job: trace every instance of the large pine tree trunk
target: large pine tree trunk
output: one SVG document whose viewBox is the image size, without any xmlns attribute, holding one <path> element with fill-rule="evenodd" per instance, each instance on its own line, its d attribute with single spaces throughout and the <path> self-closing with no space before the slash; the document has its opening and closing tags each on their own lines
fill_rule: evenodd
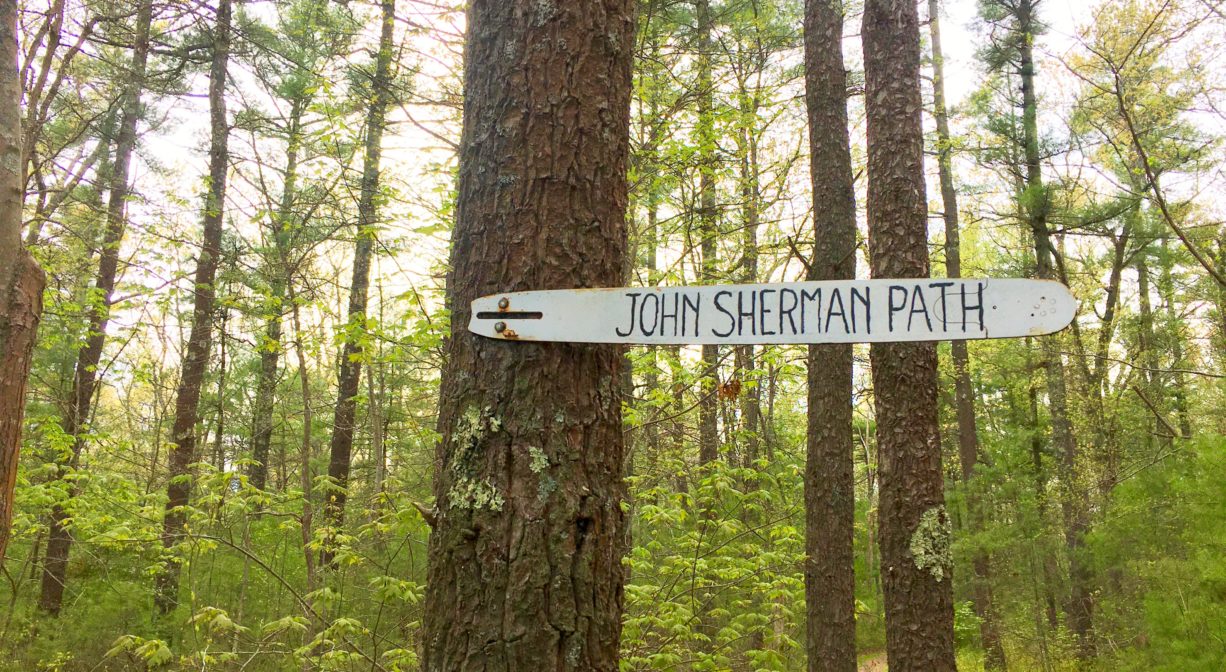
<svg viewBox="0 0 1226 672">
<path fill-rule="evenodd" d="M 434 486 L 437 525 L 430 539 L 422 668 L 433 670 L 617 670 L 624 567 L 621 393 L 623 358 L 618 348 L 599 345 L 500 342 L 468 333 L 469 301 L 482 295 L 515 290 L 612 286 L 621 281 L 626 247 L 627 165 L 634 1 L 626 0 L 556 3 L 531 0 L 474 0 L 469 9 L 458 207 L 448 286 L 452 329 L 442 381 Z"/>
<path fill-rule="evenodd" d="M 1050 409 L 1053 446 L 1059 456 L 1061 488 L 1061 506 L 1065 528 L 1065 542 L 1069 565 L 1070 595 L 1067 607 L 1070 627 L 1078 638 L 1080 655 L 1087 658 L 1093 656 L 1092 625 L 1092 601 L 1090 589 L 1090 569 L 1084 554 L 1084 538 L 1089 526 L 1088 517 L 1077 481 L 1078 446 L 1069 414 L 1066 376 L 1059 334 L 1040 338 L 1041 347 L 1047 370 L 1048 401 Z M 1049 280 L 1056 277 L 1053 260 L 1054 251 L 1047 223 L 1049 203 L 1042 176 L 1037 120 L 1037 103 L 1033 46 L 1037 31 L 1033 0 L 1021 0 L 1015 11 L 1019 30 L 1022 34 L 1020 53 L 1020 71 L 1023 100 L 1023 146 L 1025 165 L 1025 215 L 1034 240 L 1038 277 Z"/>
<path fill-rule="evenodd" d="M 950 278 L 961 278 L 960 229 L 957 195 L 953 179 L 951 139 L 945 101 L 943 56 L 941 41 L 939 0 L 929 0 L 928 5 L 933 68 L 934 111 L 938 143 L 937 152 L 939 177 L 946 237 L 946 275 Z M 984 511 L 974 484 L 976 466 L 980 449 L 967 341 L 954 341 L 951 346 L 955 385 L 955 399 L 961 472 L 967 492 L 969 528 L 972 534 L 979 532 L 984 525 Z M 998 617 L 992 600 L 991 583 L 991 559 L 986 551 L 977 550 L 972 559 L 974 578 L 972 589 L 973 606 L 980 621 L 980 635 L 985 654 L 985 668 L 991 670 L 1005 668 L 1005 656 L 1000 636 Z"/>
<path fill-rule="evenodd" d="M 17 2 L 0 2 L 0 561 L 3 560 L 9 538 L 25 404 L 25 392 L 33 355 L 36 334 L 42 311 L 42 292 L 45 285 L 45 274 L 21 243 L 24 181 L 21 109 L 22 89 L 20 75 L 17 69 Z"/>
<path fill-rule="evenodd" d="M 136 127 L 140 114 L 141 93 L 144 87 L 153 3 L 146 1 L 140 4 L 136 20 L 130 73 L 122 101 L 120 124 L 115 142 L 115 157 L 110 178 L 106 217 L 94 292 L 87 309 L 88 325 L 84 345 L 79 349 L 68 406 L 61 420 L 64 435 L 73 437 L 71 453 L 57 460 L 57 478 L 64 479 L 77 468 L 85 441 L 83 434 L 90 416 L 105 339 L 111 299 L 116 281 L 120 245 L 126 228 L 126 206 L 130 192 L 131 161 L 137 140 Z M 62 605 L 68 559 L 73 539 L 66 525 L 69 514 L 61 504 L 55 504 L 51 513 L 47 546 L 44 558 L 39 607 L 48 613 L 57 615 Z M 76 497 L 76 484 L 69 487 L 69 497 Z"/>
<path fill-rule="evenodd" d="M 157 574 L 155 602 L 162 613 L 171 611 L 178 602 L 180 562 L 173 554 L 173 547 L 181 540 L 191 491 L 190 465 L 197 461 L 197 426 L 201 391 L 210 355 L 215 299 L 215 279 L 220 258 L 228 163 L 228 144 L 229 130 L 225 98 L 230 47 L 231 0 L 220 0 L 216 10 L 209 83 L 210 131 L 209 173 L 203 217 L 203 238 L 193 285 L 194 300 L 190 335 L 183 358 L 176 398 L 168 474 L 167 499 L 163 524 L 162 542 L 167 554 L 166 566 Z"/>
<path fill-rule="evenodd" d="M 812 672 L 853 672 L 856 668 L 854 576 L 854 533 L 855 499 L 852 413 L 853 353 L 851 344 L 810 345 L 807 360 L 808 407 L 807 412 L 807 454 L 804 486 L 806 511 L 806 596 L 808 669 Z M 855 277 L 856 218 L 847 111 L 847 83 L 842 51 L 843 9 L 840 0 L 807 0 L 804 27 L 806 88 L 810 144 L 810 162 L 815 218 L 815 253 L 809 280 L 851 279 Z"/>
<path fill-rule="evenodd" d="M 338 396 L 334 414 L 328 474 L 334 489 L 327 499 L 325 515 L 335 535 L 343 524 L 356 420 L 356 409 L 362 365 L 370 271 L 378 220 L 377 200 L 380 180 L 380 166 L 386 113 L 391 101 L 390 85 L 395 19 L 395 0 L 381 0 L 381 31 L 374 75 L 371 85 L 372 97 L 367 111 L 363 169 L 359 194 L 358 221 L 348 311 L 348 324 L 338 372 Z M 336 548 L 329 543 L 321 552 L 321 565 L 331 565 Z"/>
<path fill-rule="evenodd" d="M 875 343 L 871 347 L 880 467 L 880 536 L 889 669 L 894 672 L 955 670 L 949 519 L 944 504 L 937 402 L 937 356 L 932 343 Z M 865 5 L 862 32 L 865 60 L 868 160 L 868 213 L 871 265 L 873 278 L 917 278 L 929 276 L 920 89 L 919 85 L 920 45 L 916 4 L 910 0 L 868 0 Z"/>
</svg>

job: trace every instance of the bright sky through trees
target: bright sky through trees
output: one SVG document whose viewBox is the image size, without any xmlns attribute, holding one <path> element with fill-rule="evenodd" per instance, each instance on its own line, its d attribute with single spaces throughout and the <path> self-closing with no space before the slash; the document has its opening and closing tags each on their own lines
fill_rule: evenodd
<svg viewBox="0 0 1226 672">
<path fill-rule="evenodd" d="M 0 113 L 0 149 L 26 160 L 1 166 L 18 185 L 3 260 L 29 252 L 47 277 L 38 334 L 28 354 L 10 324 L 29 322 L 32 268 L 23 294 L 0 282 L 0 352 L 7 386 L 0 466 L 16 464 L 0 592 L 0 670 L 405 670 L 471 668 L 790 671 L 891 669 L 1219 670 L 1226 657 L 1226 484 L 1226 70 L 1226 8 L 1217 0 L 948 0 L 938 3 L 946 127 L 939 124 L 929 3 L 878 0 L 285 0 L 185 3 L 156 0 L 28 0 L 0 4 L 15 14 L 16 66 L 0 84 L 18 92 Z M 1080 304 L 1060 333 L 940 345 L 816 347 L 768 342 L 763 332 L 790 309 L 778 283 L 927 274 L 938 283 L 957 266 L 968 283 L 1045 278 L 1065 285 Z M 626 347 L 563 343 L 575 317 L 550 324 L 547 344 L 467 332 L 470 299 L 507 292 L 588 286 L 629 287 L 601 323 L 654 338 L 656 315 L 648 286 L 755 285 L 730 297 L 759 304 L 737 323 L 755 339 Z M 901 314 L 887 293 L 872 327 Z M 602 310 L 581 297 L 569 311 Z"/>
</svg>

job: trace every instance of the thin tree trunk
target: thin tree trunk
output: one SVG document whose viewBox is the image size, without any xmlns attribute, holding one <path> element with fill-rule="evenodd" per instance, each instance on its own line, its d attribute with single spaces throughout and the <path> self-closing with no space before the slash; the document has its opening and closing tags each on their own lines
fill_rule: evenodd
<svg viewBox="0 0 1226 672">
<path fill-rule="evenodd" d="M 1214 326 L 1214 336 L 1211 340 L 1212 351 L 1220 370 L 1226 370 L 1226 286 L 1218 286 L 1211 296 L 1216 308 Z M 1217 250 L 1217 264 L 1226 267 L 1226 225 L 1218 228 L 1216 244 Z M 1218 422 L 1219 431 L 1226 432 L 1226 423 Z"/>
<path fill-rule="evenodd" d="M 225 97 L 230 46 L 231 0 L 219 0 L 213 37 L 209 90 L 210 124 L 210 153 L 208 187 L 203 214 L 203 238 L 193 285 L 194 300 L 190 335 L 183 358 L 176 399 L 168 473 L 167 500 L 163 524 L 162 543 L 167 556 L 166 564 L 157 575 L 155 601 L 160 613 L 168 613 L 177 605 L 181 562 L 173 550 L 182 537 L 191 490 L 190 465 L 197 460 L 197 428 L 200 394 L 209 359 L 216 293 L 215 280 L 219 261 L 225 201 L 228 161 L 228 124 Z"/>
<path fill-rule="evenodd" d="M 85 340 L 78 352 L 68 406 L 60 422 L 64 435 L 73 437 L 71 452 L 56 461 L 56 479 L 65 479 L 77 469 L 85 442 L 84 432 L 89 421 L 106 334 L 112 296 L 116 281 L 120 246 L 126 229 L 126 206 L 130 193 L 131 161 L 137 141 L 136 126 L 140 116 L 141 95 L 144 88 L 152 17 L 152 3 L 146 0 L 138 8 L 130 72 L 121 108 L 121 117 L 111 171 L 105 224 L 93 294 L 87 307 L 88 325 Z M 47 550 L 44 557 L 39 604 L 40 610 L 57 616 L 62 604 L 68 560 L 73 539 L 67 527 L 68 512 L 62 504 L 56 504 L 51 511 Z M 78 489 L 75 482 L 68 487 L 69 499 L 77 497 Z"/>
<path fill-rule="evenodd" d="M 851 672 L 856 669 L 854 571 L 855 496 L 853 442 L 853 347 L 849 344 L 810 345 L 807 356 L 808 399 L 804 490 L 806 511 L 806 560 L 805 565 L 808 671 L 813 672 Z M 851 279 L 855 277 L 856 215 L 847 110 L 847 80 L 842 51 L 844 10 L 839 0 L 806 0 L 804 28 L 806 98 L 810 144 L 810 167 L 815 218 L 815 253 L 808 280 Z"/>
<path fill-rule="evenodd" d="M 1183 323 L 1176 311 L 1174 285 L 1171 273 L 1171 263 L 1165 238 L 1162 242 L 1162 268 L 1156 286 L 1165 308 L 1166 320 L 1172 332 L 1170 336 L 1171 340 L 1172 368 L 1177 369 L 1173 374 L 1173 401 L 1178 421 L 1178 427 L 1183 438 L 1187 439 L 1192 437 L 1193 433 L 1190 414 L 1186 376 L 1182 371 L 1187 367 L 1184 358 L 1184 335 L 1179 326 Z"/>
<path fill-rule="evenodd" d="M 363 168 L 358 205 L 358 222 L 348 309 L 348 319 L 338 373 L 338 394 L 330 446 L 329 475 L 333 491 L 326 500 L 325 517 L 335 536 L 343 524 L 356 420 L 356 407 L 362 366 L 370 270 L 378 224 L 378 198 L 382 144 L 386 114 L 391 102 L 391 68 L 394 48 L 395 0 L 381 0 L 381 29 L 378 54 L 371 87 L 372 97 L 367 112 Z M 330 543 L 321 551 L 321 565 L 332 565 L 335 552 L 335 546 Z"/>
<path fill-rule="evenodd" d="M 301 467 L 300 480 L 303 500 L 300 527 L 306 579 L 306 592 L 310 594 L 316 590 L 318 584 L 315 560 L 315 554 L 312 549 L 313 533 L 313 481 L 312 458 L 313 454 L 312 435 L 313 412 L 312 408 L 306 356 L 302 338 L 302 330 L 299 307 L 292 283 L 287 289 L 291 307 L 292 324 L 294 331 L 294 348 L 298 363 L 303 409 L 303 423 L 300 456 Z M 318 625 L 310 612 L 305 615 L 311 620 L 308 629 L 308 642 Z"/>
<path fill-rule="evenodd" d="M 718 248 L 720 215 L 717 210 L 716 181 L 717 162 L 714 117 L 712 62 L 713 43 L 709 0 L 694 0 L 695 18 L 697 25 L 697 123 L 695 131 L 699 152 L 699 226 L 701 261 L 701 283 L 707 284 L 715 283 L 718 272 Z M 718 433 L 718 399 L 720 350 L 719 345 L 705 344 L 701 346 L 702 371 L 699 406 L 699 460 L 702 465 L 718 460 L 720 444 Z"/>
<path fill-rule="evenodd" d="M 773 461 L 775 456 L 776 436 L 775 413 L 776 400 L 778 395 L 779 367 L 773 363 L 768 363 L 767 376 L 766 405 L 762 421 L 762 436 L 766 460 Z"/>
<path fill-rule="evenodd" d="M 757 283 L 759 270 L 758 231 L 760 223 L 760 168 L 758 160 L 758 91 L 751 87 L 750 77 L 761 60 L 754 60 L 758 54 L 751 54 L 743 71 L 738 92 L 739 121 L 738 126 L 739 181 L 741 204 L 741 238 L 740 283 Z M 729 427 L 739 427 L 735 443 L 741 451 L 739 464 L 750 473 L 757 471 L 762 442 L 761 425 L 761 378 L 757 375 L 755 348 L 752 344 L 735 346 L 734 356 L 738 383 L 736 387 L 739 422 Z M 755 592 L 751 597 L 749 610 L 768 619 L 768 625 L 754 629 L 748 641 L 747 649 L 759 651 L 768 648 L 767 633 L 777 627 L 780 609 L 776 599 L 769 602 Z M 761 516 L 755 508 L 745 508 L 741 521 L 751 530 L 759 525 Z M 751 492 L 760 487 L 754 478 L 747 478 L 742 491 Z M 763 552 L 770 552 L 773 540 L 767 538 L 763 544 Z"/>
<path fill-rule="evenodd" d="M 655 286 L 659 284 L 658 253 L 660 230 L 658 219 L 659 211 L 659 201 L 655 171 L 660 169 L 652 160 L 656 152 L 656 146 L 654 142 L 645 150 L 645 155 L 651 163 L 647 167 L 647 191 L 646 232 L 644 244 L 647 248 L 646 253 L 646 265 L 648 272 L 648 286 Z M 652 419 L 646 427 L 645 439 L 653 466 L 660 457 L 661 437 L 659 422 L 655 419 L 665 413 L 665 409 L 656 408 L 652 414 Z M 658 346 L 649 346 L 649 356 L 646 374 L 646 385 L 649 395 L 660 388 L 659 350 Z M 653 100 L 653 120 L 659 112 Z"/>
<path fill-rule="evenodd" d="M 878 473 L 867 432 L 857 435 L 853 430 L 853 463 L 854 461 L 855 443 L 859 443 L 864 460 L 866 511 L 865 517 L 866 541 L 864 545 L 865 565 L 865 572 L 870 582 L 874 595 L 879 598 L 881 594 L 881 585 L 878 538 L 877 534 L 879 517 L 879 486 Z"/>
<path fill-rule="evenodd" d="M 430 539 L 422 666 L 432 670 L 617 670 L 621 622 L 624 539 L 623 431 L 621 413 L 623 355 L 617 347 L 501 342 L 467 332 L 469 302 L 477 296 L 503 291 L 616 285 L 623 277 L 626 246 L 627 166 L 634 2 L 542 3 L 531 0 L 475 0 L 469 8 L 465 107 L 456 226 L 447 293 L 452 329 L 440 393 L 439 444 L 435 465 L 436 526 Z M 565 63 L 567 77 L 554 76 Z M 527 45 L 508 54 L 508 45 Z"/>
<path fill-rule="evenodd" d="M 946 238 L 946 275 L 950 278 L 961 278 L 960 229 L 957 195 L 953 179 L 951 137 L 945 100 L 943 56 L 941 44 L 939 0 L 929 0 L 928 5 L 933 67 L 934 117 L 936 122 L 938 167 Z M 970 533 L 975 534 L 983 529 L 985 513 L 975 486 L 975 471 L 980 449 L 967 341 L 952 341 L 951 348 L 955 385 L 955 398 L 961 471 L 966 490 Z M 979 548 L 971 559 L 974 576 L 972 591 L 974 609 L 980 620 L 980 636 L 985 655 L 985 668 L 990 670 L 1006 668 L 1005 656 L 1000 636 L 999 621 L 992 598 L 991 583 L 991 559 L 987 552 Z"/>
<path fill-rule="evenodd" d="M 1039 523 L 1038 533 L 1042 534 L 1047 524 L 1048 510 L 1047 486 L 1048 482 L 1047 470 L 1043 461 L 1044 443 L 1039 420 L 1039 391 L 1037 383 L 1033 379 L 1027 389 L 1028 412 L 1027 419 L 1032 428 L 1030 446 L 1036 502 L 1036 510 Z M 1053 631 L 1059 624 L 1057 603 L 1055 593 L 1058 577 L 1055 557 L 1044 548 L 1043 553 L 1043 564 L 1044 610 L 1048 627 Z M 1025 370 L 1028 375 L 1037 369 L 1031 358 L 1031 343 L 1027 338 L 1026 363 Z M 1042 646 L 1046 648 L 1046 633 L 1039 633 L 1043 637 Z"/>
<path fill-rule="evenodd" d="M 880 471 L 880 531 L 888 661 L 891 672 L 954 670 L 952 574 L 949 519 L 944 502 L 938 420 L 936 348 L 932 343 L 874 343 L 870 351 L 875 399 Z M 916 278 L 929 276 L 920 89 L 920 40 L 916 4 L 909 0 L 866 0 L 863 22 L 868 150 L 868 217 L 873 278 Z"/>
<path fill-rule="evenodd" d="M 371 458 L 374 465 L 374 492 L 376 497 L 382 494 L 384 488 L 386 475 L 386 458 L 384 440 L 384 416 L 383 401 L 384 397 L 383 382 L 383 365 L 380 361 L 377 376 L 375 364 L 368 365 L 368 378 L 367 382 L 369 403 L 370 407 L 369 418 L 371 437 Z"/>
<path fill-rule="evenodd" d="M 1060 457 L 1061 505 L 1065 528 L 1065 542 L 1069 565 L 1071 595 L 1067 608 L 1070 627 L 1078 639 L 1080 656 L 1087 659 L 1093 656 L 1092 625 L 1092 600 L 1090 590 L 1090 568 L 1084 554 L 1084 538 L 1088 528 L 1088 517 L 1077 482 L 1078 447 L 1069 413 L 1066 377 L 1059 336 L 1051 335 L 1039 339 L 1047 369 L 1048 399 L 1051 417 L 1053 445 Z M 1043 182 L 1038 134 L 1033 45 L 1037 32 L 1033 0 L 1019 0 L 1016 13 L 1020 33 L 1021 85 L 1023 100 L 1023 146 L 1025 162 L 1025 214 L 1034 239 L 1038 278 L 1054 280 L 1053 247 L 1047 221 L 1050 202 Z"/>
<path fill-rule="evenodd" d="M 649 97 L 647 102 L 648 110 L 643 120 L 647 138 L 639 156 L 643 184 L 646 215 L 646 221 L 643 239 L 648 286 L 657 286 L 661 280 L 658 252 L 661 241 L 661 229 L 659 221 L 659 210 L 661 205 L 659 147 L 666 123 L 661 119 L 660 102 L 657 92 L 658 80 L 652 80 L 654 85 L 646 87 Z M 660 388 L 660 349 L 656 346 L 648 346 L 649 357 L 645 381 L 649 394 Z M 645 438 L 652 466 L 658 463 L 661 451 L 661 434 L 659 422 L 653 421 L 646 426 Z M 653 36 L 647 46 L 650 58 L 658 58 L 660 53 L 660 41 Z M 664 414 L 666 409 L 656 408 L 651 417 L 656 418 Z M 655 76 L 653 71 L 641 76 Z"/>
<path fill-rule="evenodd" d="M 18 2 L 2 2 L 0 6 L 0 183 L 0 563 L 4 559 L 10 533 L 25 406 L 25 396 L 37 330 L 42 311 L 42 292 L 46 282 L 45 274 L 21 243 L 23 190 L 25 184 L 21 113 L 22 87 L 20 74 L 16 68 L 18 60 L 17 23 Z"/>
<path fill-rule="evenodd" d="M 1109 350 L 1115 330 L 1123 272 L 1127 259 L 1127 250 L 1137 210 L 1125 219 L 1120 234 L 1113 237 L 1112 263 L 1108 276 L 1104 308 L 1092 357 L 1085 349 L 1079 325 L 1075 320 L 1072 326 L 1077 361 L 1085 385 L 1084 394 L 1087 404 L 1088 425 L 1093 429 L 1090 436 L 1091 455 L 1100 463 L 1099 486 L 1100 494 L 1105 500 L 1118 481 L 1120 461 L 1116 427 L 1106 405 L 1104 386 L 1106 381 Z M 1061 280 L 1067 283 L 1067 279 L 1061 275 Z"/>
<path fill-rule="evenodd" d="M 225 400 L 224 396 L 227 373 L 228 340 L 226 331 L 229 313 L 228 307 L 222 306 L 218 329 L 220 337 L 218 357 L 217 385 L 216 390 L 216 424 L 214 434 L 214 466 L 218 472 L 224 472 L 226 460 L 224 439 L 225 433 Z M 224 501 L 224 492 L 218 506 Z"/>
<path fill-rule="evenodd" d="M 686 412 L 684 394 L 686 387 L 682 375 L 681 351 L 680 346 L 666 346 L 670 366 L 671 406 L 672 420 L 670 424 L 670 445 L 674 459 L 682 459 L 686 453 L 685 449 L 687 429 L 685 418 Z M 684 471 L 678 470 L 675 476 L 675 488 L 678 493 L 684 493 L 688 491 L 688 480 Z"/>
<path fill-rule="evenodd" d="M 1161 407 L 1166 405 L 1161 403 L 1166 392 L 1160 388 L 1158 351 L 1155 346 L 1154 314 L 1151 298 L 1151 288 L 1147 249 L 1142 249 L 1137 252 L 1133 265 L 1137 275 L 1138 301 L 1138 324 L 1137 355 L 1144 368 L 1141 372 L 1142 387 L 1153 401 Z M 1154 419 L 1150 423 L 1151 428 L 1150 435 L 1146 437 L 1147 455 L 1153 448 L 1153 437 L 1165 431 L 1158 420 Z"/>
<path fill-rule="evenodd" d="M 741 95 L 741 119 L 751 121 L 740 129 L 740 170 L 742 209 L 742 240 L 741 283 L 756 283 L 758 274 L 758 229 L 760 222 L 760 173 L 757 142 L 752 122 L 758 119 L 756 92 L 742 90 Z M 743 463 L 744 467 L 753 467 L 759 456 L 761 441 L 760 425 L 761 411 L 761 391 L 756 374 L 755 349 L 753 345 L 737 346 L 735 358 L 740 378 L 753 384 L 741 386 L 739 397 L 741 417 L 741 436 L 744 446 Z"/>
<path fill-rule="evenodd" d="M 268 465 L 273 429 L 273 414 L 275 407 L 275 396 L 281 346 L 282 324 L 281 314 L 269 315 L 266 320 L 263 341 L 260 345 L 260 365 L 256 386 L 256 393 L 252 433 L 252 463 L 249 467 L 248 475 L 251 486 L 260 489 L 266 488 L 268 477 Z M 278 290 L 275 282 L 273 304 L 280 304 L 275 297 Z M 277 311 L 283 310 L 280 305 L 269 309 Z"/>
<path fill-rule="evenodd" d="M 267 483 L 276 389 L 282 343 L 284 305 L 288 284 L 293 281 L 289 264 L 289 230 L 296 198 L 298 166 L 302 137 L 302 117 L 305 111 L 305 102 L 295 99 L 291 104 L 288 128 L 285 170 L 281 197 L 273 223 L 274 260 L 269 270 L 271 293 L 269 297 L 263 342 L 260 345 L 260 367 L 257 380 L 252 442 L 252 463 L 249 474 L 250 482 L 253 487 L 264 489 Z"/>
<path fill-rule="evenodd" d="M 715 48 L 710 0 L 694 0 L 696 31 L 696 107 L 695 140 L 698 147 L 699 192 L 700 280 L 702 284 L 714 284 L 718 279 L 719 253 L 723 214 L 717 203 L 718 139 L 715 132 L 713 61 Z M 721 348 L 715 344 L 702 344 L 701 349 L 701 373 L 699 389 L 699 465 L 711 465 L 719 459 L 723 443 L 720 436 L 721 386 L 720 376 Z M 710 615 L 711 602 L 704 599 L 697 609 L 695 627 L 710 643 L 715 641 L 716 625 Z M 710 502 L 702 502 L 703 525 L 710 525 L 716 512 Z M 699 580 L 692 583 L 691 600 L 700 600 L 698 594 L 707 588 L 705 581 Z M 725 420 L 725 431 L 735 426 Z"/>
</svg>

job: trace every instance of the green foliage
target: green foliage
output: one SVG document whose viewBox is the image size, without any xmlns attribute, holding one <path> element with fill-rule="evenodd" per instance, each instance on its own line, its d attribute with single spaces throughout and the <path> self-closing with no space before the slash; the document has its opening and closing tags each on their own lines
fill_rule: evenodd
<svg viewBox="0 0 1226 672">
<path fill-rule="evenodd" d="M 695 670 L 726 670 L 742 659 L 758 670 L 790 670 L 802 651 L 803 634 L 793 626 L 803 614 L 804 586 L 800 570 L 804 556 L 804 541 L 797 510 L 785 503 L 799 491 L 799 468 L 786 462 L 772 464 L 760 463 L 751 468 L 735 468 L 718 461 L 695 472 L 676 462 L 662 463 L 659 468 L 688 479 L 689 489 L 680 493 L 668 485 L 648 486 L 646 479 L 632 478 L 635 547 L 625 561 L 630 578 L 626 588 L 626 617 L 623 635 L 623 670 L 672 669 L 683 660 Z"/>
<path fill-rule="evenodd" d="M 462 93 L 459 3 L 401 4 L 378 222 L 353 233 L 378 10 L 369 4 L 300 0 L 245 4 L 237 16 L 230 87 L 232 172 L 211 361 L 203 389 L 185 535 L 163 547 L 167 455 L 198 243 L 199 95 L 206 80 L 211 15 L 195 7 L 155 4 L 152 56 L 117 289 L 109 299 L 94 286 L 134 4 L 70 0 L 58 48 L 40 31 L 44 5 L 20 6 L 27 105 L 46 49 L 56 49 L 49 77 L 64 76 L 32 138 L 25 234 L 50 277 L 31 382 L 10 545 L 0 586 L 0 670 L 418 670 L 430 521 L 440 506 L 512 509 L 491 483 L 463 478 L 438 502 L 432 485 L 440 370 L 453 325 L 443 292 L 456 207 Z M 1083 303 L 1076 327 L 1059 336 L 1079 457 L 1070 466 L 1053 443 L 1045 353 L 1031 340 L 978 342 L 969 346 L 981 452 L 972 481 L 961 478 L 949 347 L 940 348 L 946 505 L 925 515 L 910 544 L 915 562 L 935 576 L 953 575 L 960 670 L 984 666 L 974 561 L 984 556 L 1010 670 L 1218 670 L 1226 656 L 1226 378 L 1226 297 L 1171 229 L 1168 215 L 1220 269 L 1226 262 L 1217 193 L 1221 191 L 1220 19 L 1203 2 L 1105 1 L 1083 28 L 1043 30 L 1044 13 L 1019 18 L 1017 2 L 980 1 L 980 84 L 954 112 L 952 148 L 963 217 L 962 260 L 968 276 L 1031 276 L 1036 264 L 1026 215 L 1044 215 L 1056 248 L 1058 272 Z M 726 349 L 710 371 L 693 348 L 630 349 L 625 410 L 628 496 L 623 670 L 804 670 L 805 350 L 762 346 L 747 353 Z M 710 42 L 699 34 L 693 2 L 640 2 L 631 116 L 628 276 L 637 285 L 800 279 L 823 213 L 810 211 L 799 0 L 712 0 Z M 884 662 L 885 628 L 878 540 L 876 428 L 866 351 L 858 349 L 854 391 L 856 645 L 866 667 Z M 343 342 L 361 344 L 361 377 L 345 522 L 334 527 L 322 514 L 341 486 L 327 475 L 336 367 Z M 93 411 L 76 438 L 64 429 L 74 369 L 92 310 L 110 314 Z M 51 510 L 57 506 L 74 538 L 62 613 L 54 618 L 37 609 Z M 1035 35 L 1038 148 L 1045 185 L 1026 187 L 1020 75 L 1024 32 Z M 1067 616 L 1070 557 L 1090 566 L 1097 659 L 1079 663 Z M 368 310 L 351 321 L 343 301 L 354 234 L 375 245 Z M 252 487 L 254 416 L 264 400 L 272 410 L 268 484 Z M 181 562 L 180 606 L 162 616 L 153 602 L 153 579 L 167 562 Z M 1070 495 L 1087 505 L 1090 529 L 1083 548 L 1069 550 L 1063 504 Z M 715 396 L 718 459 L 699 465 L 699 408 Z M 862 169 L 862 97 L 850 98 L 855 170 Z M 472 408 L 458 430 L 475 435 L 495 427 L 498 419 Z M 863 86 L 853 39 L 847 41 L 849 90 Z M 267 400 L 258 384 L 268 354 L 278 355 Z M 701 258 L 707 220 L 713 224 L 716 262 Z M 700 203 L 704 175 L 714 181 L 714 212 Z M 529 447 L 530 470 L 544 474 L 553 464 Z M 71 43 L 84 32 L 82 56 L 64 64 Z M 336 550 L 334 568 L 319 565 L 325 545 Z M 539 495 L 562 485 L 542 477 Z"/>
<path fill-rule="evenodd" d="M 1111 516 L 1090 540 L 1101 573 L 1120 584 L 1118 589 L 1131 599 L 1111 604 L 1105 614 L 1113 631 L 1133 642 L 1133 648 L 1116 660 L 1117 669 L 1190 670 L 1216 670 L 1226 657 L 1226 646 L 1216 634 L 1226 628 L 1226 516 L 1226 484 L 1220 476 L 1226 468 L 1225 437 L 1210 436 L 1186 445 L 1119 487 Z"/>
</svg>

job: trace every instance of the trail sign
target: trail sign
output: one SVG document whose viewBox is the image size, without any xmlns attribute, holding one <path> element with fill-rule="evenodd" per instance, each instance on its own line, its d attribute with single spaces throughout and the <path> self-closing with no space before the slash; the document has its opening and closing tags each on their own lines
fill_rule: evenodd
<svg viewBox="0 0 1226 672">
<path fill-rule="evenodd" d="M 1020 279 L 955 279 L 921 278 L 642 288 L 612 288 L 526 291 L 485 296 L 472 301 L 469 328 L 475 334 L 504 340 L 642 344 L 786 344 L 926 341 L 1019 337 L 1054 333 L 1070 324 L 1078 304 L 1066 286 L 1053 281 Z"/>
</svg>

